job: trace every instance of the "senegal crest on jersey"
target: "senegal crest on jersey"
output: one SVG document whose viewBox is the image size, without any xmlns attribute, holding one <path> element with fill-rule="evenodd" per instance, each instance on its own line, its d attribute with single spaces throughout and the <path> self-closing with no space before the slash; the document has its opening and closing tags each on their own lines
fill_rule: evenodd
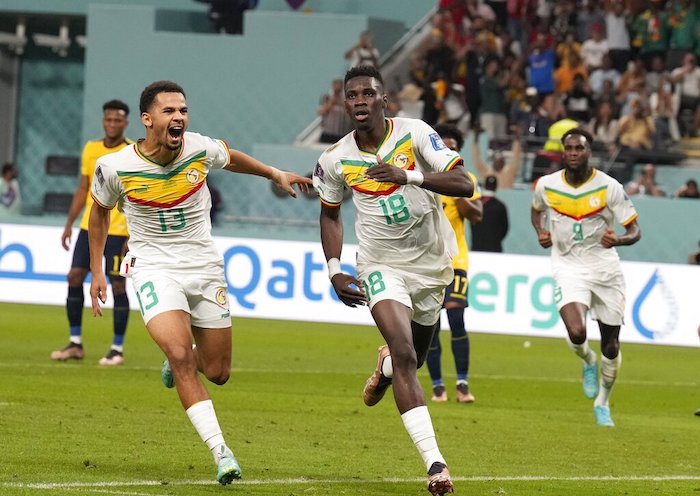
<svg viewBox="0 0 700 496">
<path fill-rule="evenodd" d="M 133 203 L 161 208 L 169 208 L 178 205 L 198 191 L 205 184 L 206 174 L 206 169 L 203 161 L 207 152 L 201 152 L 169 172 L 131 172 L 117 171 L 118 176 L 123 185 L 128 200 Z"/>
<path fill-rule="evenodd" d="M 351 188 L 360 192 L 375 196 L 383 196 L 391 194 L 401 186 L 394 183 L 384 183 L 365 177 L 365 172 L 368 168 L 376 165 L 376 162 L 360 160 L 341 160 L 343 174 L 347 183 Z M 407 134 L 397 142 L 393 150 L 382 158 L 387 163 L 405 170 L 413 170 L 415 167 L 415 159 L 412 144 L 411 134 Z"/>
<path fill-rule="evenodd" d="M 563 192 L 549 187 L 545 187 L 545 193 L 550 206 L 555 211 L 565 216 L 578 220 L 595 215 L 603 210 L 606 205 L 607 185 L 576 195 Z"/>
</svg>

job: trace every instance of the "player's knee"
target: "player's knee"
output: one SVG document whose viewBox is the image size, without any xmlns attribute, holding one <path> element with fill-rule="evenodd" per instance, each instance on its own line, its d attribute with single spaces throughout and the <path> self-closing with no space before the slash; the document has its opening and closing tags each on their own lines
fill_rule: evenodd
<svg viewBox="0 0 700 496">
<path fill-rule="evenodd" d="M 196 374 L 197 366 L 194 354 L 193 353 L 191 347 L 179 346 L 171 346 L 166 351 L 166 355 L 173 370 L 179 370 L 185 372 L 191 372 L 193 369 Z"/>
<path fill-rule="evenodd" d="M 401 344 L 390 346 L 392 359 L 392 365 L 395 370 L 397 369 L 414 370 L 419 367 L 418 363 L 419 361 L 414 348 L 409 342 Z M 424 357 L 422 357 L 421 364 L 424 360 Z"/>
<path fill-rule="evenodd" d="M 567 330 L 568 330 L 569 337 L 572 343 L 578 345 L 583 344 L 586 339 L 586 329 L 585 325 L 574 324 L 576 325 L 570 325 Z"/>
<path fill-rule="evenodd" d="M 111 279 L 112 289 L 114 296 L 126 294 L 126 284 L 124 278 L 119 277 L 115 277 Z"/>
<path fill-rule="evenodd" d="M 67 276 L 67 282 L 70 287 L 77 287 L 82 285 L 86 278 L 87 272 L 79 269 L 72 268 L 69 272 Z"/>
<path fill-rule="evenodd" d="M 619 353 L 619 340 L 611 340 L 601 344 L 601 351 L 602 355 L 611 360 L 615 359 Z"/>
<path fill-rule="evenodd" d="M 230 377 L 230 370 L 227 366 L 226 368 L 220 368 L 216 370 L 210 372 L 206 374 L 207 379 L 211 382 L 217 385 L 223 385 L 227 383 Z"/>
<path fill-rule="evenodd" d="M 203 372 L 207 380 L 217 385 L 223 385 L 230 379 L 230 365 L 223 361 L 219 362 L 215 361 L 210 361 L 203 366 Z"/>
<path fill-rule="evenodd" d="M 172 363 L 178 363 L 188 361 L 194 358 L 191 346 L 177 345 L 173 345 L 165 349 L 168 359 Z"/>
</svg>

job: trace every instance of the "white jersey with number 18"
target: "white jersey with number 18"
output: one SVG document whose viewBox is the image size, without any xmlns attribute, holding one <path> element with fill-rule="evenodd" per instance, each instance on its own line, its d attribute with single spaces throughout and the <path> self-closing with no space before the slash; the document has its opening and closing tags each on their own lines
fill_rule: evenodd
<svg viewBox="0 0 700 496">
<path fill-rule="evenodd" d="M 380 155 L 385 162 L 406 170 L 414 170 L 426 173 L 446 171 L 463 162 L 459 154 L 446 147 L 439 136 L 429 125 L 418 119 L 395 118 L 386 120 L 386 133 L 376 153 L 358 148 L 354 132 L 347 135 L 329 148 L 321 155 L 313 175 L 313 181 L 322 202 L 328 206 L 339 206 L 342 201 L 344 186 L 351 188 L 357 213 L 355 227 L 359 245 L 357 264 L 382 264 L 415 272 L 438 272 L 451 265 L 451 259 L 457 253 L 454 233 L 444 214 L 439 195 L 415 185 L 405 185 L 378 182 L 364 176 L 366 169 L 377 164 L 376 154 Z"/>
</svg>

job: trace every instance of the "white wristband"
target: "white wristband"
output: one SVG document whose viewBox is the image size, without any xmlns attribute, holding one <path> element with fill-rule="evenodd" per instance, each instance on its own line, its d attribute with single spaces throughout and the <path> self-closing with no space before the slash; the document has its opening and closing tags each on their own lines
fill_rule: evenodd
<svg viewBox="0 0 700 496">
<path fill-rule="evenodd" d="M 281 172 L 279 169 L 273 166 L 269 166 L 271 170 L 271 173 L 269 179 L 270 180 L 274 182 L 275 182 L 275 178 L 278 177 Z"/>
<path fill-rule="evenodd" d="M 424 180 L 424 175 L 420 171 L 412 170 L 405 170 L 406 176 L 407 184 L 416 185 L 420 186 Z"/>
<path fill-rule="evenodd" d="M 329 279 L 332 279 L 334 275 L 341 273 L 342 273 L 340 262 L 338 258 L 331 258 L 331 259 L 327 261 Z"/>
</svg>

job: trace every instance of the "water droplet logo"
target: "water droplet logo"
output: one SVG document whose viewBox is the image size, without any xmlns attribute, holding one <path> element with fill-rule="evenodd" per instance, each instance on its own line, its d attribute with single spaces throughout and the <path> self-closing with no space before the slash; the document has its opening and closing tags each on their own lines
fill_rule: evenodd
<svg viewBox="0 0 700 496">
<path fill-rule="evenodd" d="M 651 340 L 658 339 L 673 332 L 678 322 L 678 305 L 672 291 L 664 281 L 658 269 L 656 269 L 634 302 L 632 310 L 632 316 L 633 322 L 639 333 L 643 336 Z M 655 321 L 654 327 L 646 325 L 642 321 L 642 309 L 646 303 L 653 303 Z M 665 306 L 666 314 L 665 320 L 663 322 L 659 319 L 664 309 Z M 649 313 L 647 311 L 645 320 L 649 320 Z"/>
</svg>

